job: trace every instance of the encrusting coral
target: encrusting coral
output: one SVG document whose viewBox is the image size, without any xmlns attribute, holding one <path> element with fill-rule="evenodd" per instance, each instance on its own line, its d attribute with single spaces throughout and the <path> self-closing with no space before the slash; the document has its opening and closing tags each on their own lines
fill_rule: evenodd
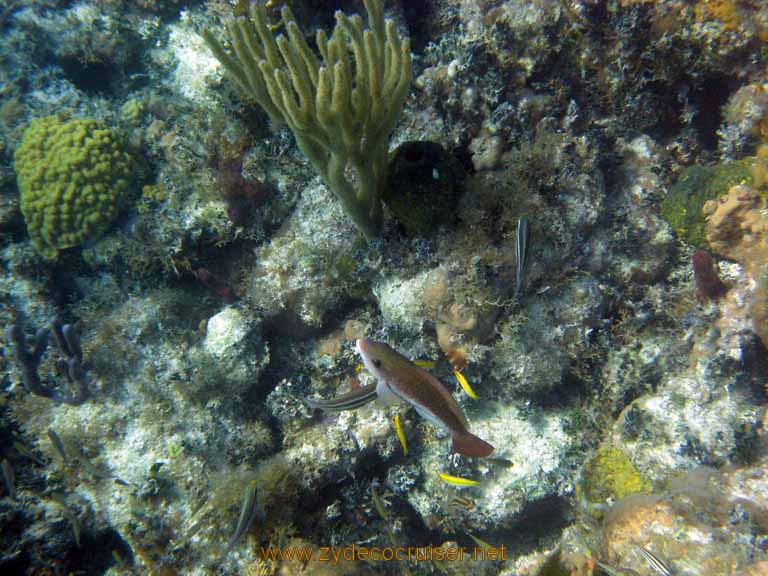
<svg viewBox="0 0 768 576">
<path fill-rule="evenodd" d="M 411 73 L 410 41 L 400 37 L 393 22 L 385 20 L 380 0 L 365 0 L 370 28 L 364 29 L 362 19 L 356 15 L 349 17 L 340 12 L 336 13 L 337 23 L 330 38 L 321 29 L 315 38 L 323 61 L 310 49 L 288 6 L 282 8 L 282 22 L 287 35 L 273 35 L 268 24 L 265 6 L 259 2 L 251 3 L 250 16 L 236 19 L 229 26 L 234 54 L 229 54 L 209 30 L 203 33 L 206 43 L 231 76 L 242 93 L 259 104 L 274 122 L 287 124 L 294 134 L 298 145 L 343 205 L 345 211 L 367 238 L 375 236 L 382 222 L 382 194 L 386 181 L 389 136 L 398 118 L 410 85 Z M 346 174 L 350 168 L 356 176 L 353 180 Z"/>
</svg>

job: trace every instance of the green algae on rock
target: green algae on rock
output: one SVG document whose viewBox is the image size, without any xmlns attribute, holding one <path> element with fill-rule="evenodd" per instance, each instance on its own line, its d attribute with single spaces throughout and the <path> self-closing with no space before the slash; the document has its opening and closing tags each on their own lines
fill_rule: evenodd
<svg viewBox="0 0 768 576">
<path fill-rule="evenodd" d="M 726 162 L 713 166 L 694 165 L 684 171 L 661 204 L 661 214 L 673 227 L 680 238 L 698 248 L 709 248 L 705 232 L 706 219 L 702 214 L 704 203 L 726 193 L 730 187 L 745 181 L 751 181 L 750 167 L 752 163 L 750 158 L 734 162 Z"/>
<path fill-rule="evenodd" d="M 649 492 L 651 487 L 647 479 L 645 479 L 626 453 L 617 447 L 603 444 L 585 465 L 583 473 L 583 493 L 587 501 L 591 504 L 603 504 L 606 499 L 618 500 L 632 494 Z"/>
</svg>

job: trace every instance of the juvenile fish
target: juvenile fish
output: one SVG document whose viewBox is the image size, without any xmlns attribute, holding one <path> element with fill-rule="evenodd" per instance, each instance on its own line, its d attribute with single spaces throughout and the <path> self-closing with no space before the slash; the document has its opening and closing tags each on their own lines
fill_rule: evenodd
<svg viewBox="0 0 768 576">
<path fill-rule="evenodd" d="M 642 576 L 637 572 L 628 568 L 616 568 L 612 566 L 606 564 L 600 561 L 597 561 L 596 564 L 607 576 Z"/>
<path fill-rule="evenodd" d="M 53 428 L 49 428 L 47 432 L 52 445 L 56 451 L 62 459 L 65 465 L 68 465 L 69 461 L 67 453 L 63 442 L 59 436 Z"/>
<path fill-rule="evenodd" d="M 660 576 L 672 576 L 673 573 L 670 567 L 660 558 L 641 545 L 636 544 L 637 549 L 654 572 Z"/>
<path fill-rule="evenodd" d="M 462 389 L 466 392 L 468 396 L 474 400 L 478 400 L 479 397 L 474 391 L 465 377 L 460 371 L 456 370 L 454 374 Z"/>
<path fill-rule="evenodd" d="M 489 550 L 497 547 L 467 531 L 467 535 L 480 547 L 486 550 Z"/>
<path fill-rule="evenodd" d="M 513 296 L 513 300 L 517 300 L 523 286 L 525 273 L 528 266 L 531 246 L 531 231 L 530 224 L 527 218 L 523 217 L 518 220 L 516 239 L 516 284 Z"/>
<path fill-rule="evenodd" d="M 9 497 L 14 500 L 18 499 L 15 487 L 15 475 L 12 467 L 10 463 L 7 459 L 3 459 L 0 465 L 0 470 L 2 471 L 3 481 Z"/>
<path fill-rule="evenodd" d="M 355 389 L 348 393 L 341 395 L 330 400 L 324 400 L 320 399 L 316 400 L 310 399 L 305 400 L 308 405 L 313 409 L 318 409 L 331 412 L 355 409 L 376 400 L 377 396 L 376 387 L 376 383 Z"/>
<path fill-rule="evenodd" d="M 510 468 L 514 466 L 514 462 L 508 459 L 497 457 L 499 458 L 489 458 L 484 461 L 489 464 L 503 468 Z"/>
<path fill-rule="evenodd" d="M 439 471 L 438 476 L 446 483 L 461 487 L 472 487 L 480 485 L 481 482 L 473 479 L 460 477 L 447 474 L 448 473 L 440 472 Z"/>
<path fill-rule="evenodd" d="M 36 456 L 27 446 L 23 444 L 19 441 L 14 441 L 13 446 L 17 452 L 36 463 L 42 466 L 46 466 L 46 463 Z"/>
<path fill-rule="evenodd" d="M 396 414 L 394 418 L 394 424 L 396 433 L 402 447 L 404 455 L 408 457 L 408 450 L 406 438 L 404 430 L 401 421 L 400 415 Z"/>
<path fill-rule="evenodd" d="M 468 498 L 459 496 L 454 498 L 449 502 L 448 506 L 452 508 L 461 508 L 467 511 L 472 511 L 476 507 L 475 502 Z"/>
<path fill-rule="evenodd" d="M 246 486 L 243 496 L 239 518 L 235 531 L 228 543 L 228 550 L 232 548 L 249 529 L 257 513 L 257 480 L 252 480 Z"/>
<path fill-rule="evenodd" d="M 72 529 L 75 542 L 78 548 L 80 547 L 80 527 L 76 515 L 68 508 L 64 495 L 56 493 L 51 495 L 51 499 L 60 505 L 63 510 L 62 512 L 65 519 L 69 522 Z"/>
</svg>

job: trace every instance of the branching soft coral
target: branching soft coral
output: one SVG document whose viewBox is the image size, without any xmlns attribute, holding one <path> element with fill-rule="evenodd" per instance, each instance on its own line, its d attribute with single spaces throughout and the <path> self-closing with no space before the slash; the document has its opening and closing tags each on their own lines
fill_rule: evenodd
<svg viewBox="0 0 768 576">
<path fill-rule="evenodd" d="M 298 145 L 337 197 L 358 228 L 370 239 L 378 233 L 382 218 L 382 194 L 386 181 L 389 136 L 397 121 L 409 88 L 411 76 L 410 40 L 399 37 L 393 22 L 384 19 L 381 0 L 365 0 L 369 27 L 365 28 L 361 17 L 336 13 L 336 25 L 329 39 L 322 29 L 316 36 L 320 59 L 310 48 L 287 5 L 282 8 L 282 22 L 285 33 L 275 37 L 268 24 L 265 6 L 260 2 L 252 3 L 248 16 L 237 17 L 229 26 L 232 49 L 231 53 L 207 30 L 204 35 L 207 44 L 246 97 L 260 105 L 274 122 L 287 124 L 294 134 Z"/>
</svg>

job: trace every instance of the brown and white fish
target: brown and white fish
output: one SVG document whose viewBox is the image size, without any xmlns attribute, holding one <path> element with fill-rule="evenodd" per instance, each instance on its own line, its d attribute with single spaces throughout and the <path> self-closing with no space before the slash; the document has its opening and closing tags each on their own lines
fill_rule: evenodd
<svg viewBox="0 0 768 576">
<path fill-rule="evenodd" d="M 494 450 L 493 446 L 469 432 L 467 419 L 460 407 L 440 381 L 424 369 L 416 365 L 386 344 L 359 338 L 356 342 L 356 349 L 369 372 L 377 379 L 377 383 L 363 387 L 331 400 L 307 400 L 310 407 L 330 411 L 354 409 L 376 399 L 386 404 L 405 402 L 411 404 L 421 416 L 449 432 L 453 440 L 452 451 L 475 457 L 488 457 Z"/>
</svg>

